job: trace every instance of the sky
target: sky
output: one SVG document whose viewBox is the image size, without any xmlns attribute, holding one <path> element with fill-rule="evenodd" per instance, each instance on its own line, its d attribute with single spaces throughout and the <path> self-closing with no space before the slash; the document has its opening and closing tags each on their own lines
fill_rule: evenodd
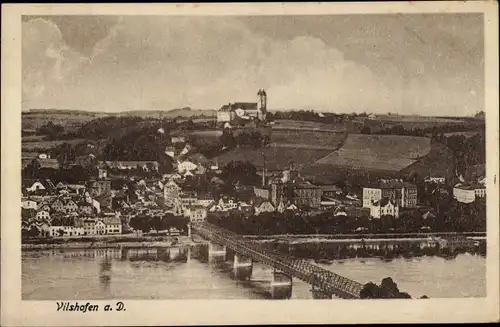
<svg viewBox="0 0 500 327">
<path fill-rule="evenodd" d="M 267 90 L 268 110 L 301 109 L 342 113 L 359 112 L 454 116 L 470 115 L 484 109 L 484 43 L 482 14 L 454 14 L 331 15 L 319 16 L 41 16 L 22 16 L 22 109 L 66 109 L 115 112 L 127 110 L 167 110 L 189 106 L 198 109 L 217 109 L 230 102 L 256 102 L 256 93 L 261 87 Z"/>
</svg>

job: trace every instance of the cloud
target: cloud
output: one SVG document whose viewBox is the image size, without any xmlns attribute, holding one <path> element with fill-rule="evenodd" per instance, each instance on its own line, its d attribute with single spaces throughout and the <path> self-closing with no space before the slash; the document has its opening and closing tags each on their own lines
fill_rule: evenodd
<svg viewBox="0 0 500 327">
<path fill-rule="evenodd" d="M 44 19 L 34 19 L 23 23 L 23 107 L 28 108 L 60 108 L 116 111 L 134 109 L 168 109 L 187 106 L 198 108 L 217 108 L 230 101 L 255 101 L 257 88 L 267 88 L 270 109 L 307 108 L 340 112 L 364 111 L 373 112 L 402 111 L 427 114 L 444 106 L 467 107 L 474 112 L 481 97 L 473 95 L 467 79 L 444 79 L 440 81 L 426 73 L 423 63 L 408 58 L 410 75 L 388 66 L 384 76 L 362 63 L 346 59 L 344 53 L 317 37 L 300 35 L 287 39 L 277 39 L 256 32 L 241 20 L 234 17 L 205 17 L 197 19 L 182 17 L 155 16 L 151 17 L 124 17 L 108 29 L 108 34 L 96 42 L 90 51 L 85 47 L 84 55 L 67 45 L 75 42 L 64 41 L 58 26 Z"/>
</svg>

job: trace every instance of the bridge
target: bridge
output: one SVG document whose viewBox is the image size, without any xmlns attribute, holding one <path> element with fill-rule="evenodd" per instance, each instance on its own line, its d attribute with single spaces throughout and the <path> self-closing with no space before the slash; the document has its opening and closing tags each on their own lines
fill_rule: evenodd
<svg viewBox="0 0 500 327">
<path fill-rule="evenodd" d="M 336 297 L 346 299 L 359 299 L 363 285 L 357 282 L 302 260 L 298 260 L 278 251 L 263 248 L 259 243 L 246 239 L 240 235 L 230 231 L 205 222 L 191 223 L 192 231 L 209 240 L 209 259 L 216 260 L 225 260 L 226 248 L 230 248 L 235 254 L 234 264 L 233 268 L 237 277 L 247 279 L 251 277 L 253 261 L 260 262 L 274 268 L 273 277 L 271 284 L 271 294 L 273 298 L 290 298 L 292 289 L 292 277 L 302 280 L 312 286 L 313 299 L 330 299 Z"/>
</svg>

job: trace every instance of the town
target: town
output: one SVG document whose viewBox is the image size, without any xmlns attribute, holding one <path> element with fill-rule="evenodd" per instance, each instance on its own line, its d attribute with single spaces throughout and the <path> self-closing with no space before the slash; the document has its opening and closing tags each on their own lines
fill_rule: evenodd
<svg viewBox="0 0 500 327">
<path fill-rule="evenodd" d="M 56 147 L 23 151 L 22 190 L 22 239 L 77 238 L 92 236 L 155 235 L 176 236 L 189 234 L 189 223 L 207 221 L 245 235 L 312 234 L 373 234 L 396 233 L 485 232 L 486 184 L 483 159 L 462 158 L 466 147 L 471 148 L 473 142 L 484 142 L 484 127 L 466 123 L 427 126 L 421 129 L 405 129 L 400 126 L 376 130 L 372 124 L 379 118 L 374 115 L 338 115 L 299 111 L 273 113 L 267 110 L 267 93 L 263 89 L 257 91 L 257 102 L 236 102 L 223 105 L 216 113 L 216 117 L 197 123 L 192 119 L 100 118 L 90 120 L 71 133 L 50 121 L 34 131 L 23 130 L 23 136 L 62 141 Z M 357 133 L 343 131 L 332 133 L 309 127 L 308 123 L 331 122 L 345 126 L 355 121 L 363 121 Z M 93 140 L 80 142 L 73 146 L 65 141 L 75 136 Z M 118 137 L 106 135 L 107 129 L 117 128 L 126 135 Z M 140 130 L 135 129 L 127 135 L 129 121 L 132 125 L 144 123 Z M 331 145 L 332 137 L 341 140 Z M 307 140 L 312 135 L 318 140 Z"/>
</svg>

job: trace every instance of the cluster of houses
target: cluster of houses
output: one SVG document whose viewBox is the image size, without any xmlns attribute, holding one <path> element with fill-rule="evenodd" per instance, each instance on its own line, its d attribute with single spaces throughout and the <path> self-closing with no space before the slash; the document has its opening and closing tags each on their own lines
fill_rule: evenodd
<svg viewBox="0 0 500 327">
<path fill-rule="evenodd" d="M 48 237 L 79 236 L 112 235 L 122 233 L 122 224 L 119 212 L 107 211 L 101 211 L 100 207 L 98 202 L 94 202 L 89 192 L 85 192 L 82 196 L 77 194 L 53 196 L 35 196 L 23 197 L 21 204 L 23 211 L 22 230 L 26 232 L 36 230 L 36 235 Z"/>
<path fill-rule="evenodd" d="M 158 161 L 108 161 L 94 162 L 95 176 L 78 184 L 68 184 L 62 181 L 55 184 L 49 179 L 23 179 L 22 191 L 23 195 L 21 206 L 28 214 L 23 219 L 23 228 L 26 232 L 36 229 L 42 235 L 51 237 L 120 234 L 127 228 L 130 218 L 141 214 L 153 217 L 161 217 L 168 213 L 189 218 L 191 222 L 205 221 L 209 215 L 227 216 L 236 212 L 256 216 L 266 213 L 283 213 L 287 211 L 310 214 L 327 210 L 335 216 L 367 215 L 377 220 L 386 214 L 398 218 L 401 208 L 417 209 L 417 186 L 400 180 L 379 180 L 376 184 L 364 185 L 361 199 L 356 194 L 347 194 L 336 185 L 315 185 L 302 178 L 293 166 L 276 176 L 266 176 L 266 170 L 262 174 L 262 185 L 250 187 L 236 184 L 237 196 L 216 196 L 214 189 L 221 188 L 227 183 L 220 178 L 220 167 L 192 149 L 183 136 L 171 136 L 171 144 L 165 148 L 165 154 L 172 157 L 174 172 L 158 177 L 142 178 L 134 175 L 133 171 L 138 169 L 146 172 L 159 171 Z M 460 183 L 453 188 L 453 195 L 458 202 L 469 203 L 486 196 L 484 179 L 473 183 Z M 119 185 L 112 187 L 108 173 L 127 172 Z M 427 177 L 425 183 L 444 184 L 444 177 Z M 198 178 L 208 180 L 212 187 L 208 189 L 197 186 Z M 30 160 L 37 160 L 41 163 L 53 160 L 48 155 L 42 154 Z M 89 156 L 89 163 L 94 158 Z"/>
</svg>

